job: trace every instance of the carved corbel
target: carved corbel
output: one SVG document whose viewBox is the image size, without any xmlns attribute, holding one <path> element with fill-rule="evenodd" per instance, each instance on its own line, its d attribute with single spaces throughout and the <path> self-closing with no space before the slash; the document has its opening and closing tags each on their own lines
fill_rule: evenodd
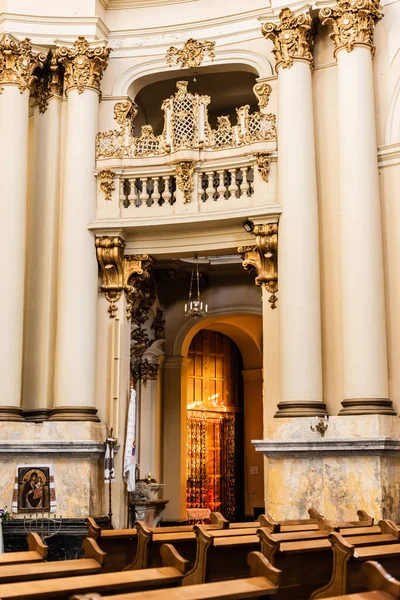
<svg viewBox="0 0 400 600">
<path fill-rule="evenodd" d="M 111 201 L 112 197 L 112 193 L 115 189 L 115 186 L 113 182 L 114 174 L 110 169 L 105 169 L 100 171 L 97 176 L 100 182 L 100 188 L 103 193 L 106 201 Z"/>
<path fill-rule="evenodd" d="M 271 86 L 265 82 L 260 82 L 255 84 L 253 88 L 253 92 L 257 98 L 258 103 L 260 110 L 266 108 L 269 102 L 270 95 L 272 91 Z"/>
<path fill-rule="evenodd" d="M 193 160 L 188 162 L 183 161 L 176 165 L 176 179 L 177 185 L 179 190 L 183 192 L 184 196 L 184 203 L 191 203 L 192 195 L 194 187 L 193 180 L 194 164 Z"/>
<path fill-rule="evenodd" d="M 271 153 L 266 152 L 256 153 L 257 161 L 257 169 L 260 174 L 263 181 L 268 182 L 269 178 L 270 167 Z"/>
<path fill-rule="evenodd" d="M 101 271 L 103 279 L 100 290 L 104 292 L 106 297 L 110 304 L 108 311 L 111 318 L 116 317 L 117 303 L 123 291 L 129 296 L 135 290 L 129 283 L 130 277 L 135 273 L 142 276 L 144 273 L 143 263 L 150 260 L 148 255 L 142 255 L 124 256 L 125 242 L 119 237 L 109 237 L 105 236 L 96 239 L 96 248 L 97 258 Z M 130 318 L 130 315 L 127 308 L 127 317 Z"/>
<path fill-rule="evenodd" d="M 270 294 L 269 301 L 272 309 L 276 309 L 278 286 L 278 274 L 277 270 L 278 246 L 278 223 L 272 223 L 263 225 L 255 225 L 253 232 L 256 237 L 256 244 L 252 246 L 243 246 L 238 248 L 238 252 L 242 255 L 243 260 L 242 265 L 246 270 L 258 272 L 255 281 L 256 285 L 265 287 Z"/>
</svg>

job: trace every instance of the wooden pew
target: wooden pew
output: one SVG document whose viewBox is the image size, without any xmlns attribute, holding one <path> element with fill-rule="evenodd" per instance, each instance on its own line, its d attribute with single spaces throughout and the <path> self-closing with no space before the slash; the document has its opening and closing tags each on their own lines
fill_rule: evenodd
<svg viewBox="0 0 400 600">
<path fill-rule="evenodd" d="M 260 544 L 258 536 L 253 529 L 247 530 L 243 529 L 235 530 L 213 531 L 207 530 L 199 524 L 195 527 L 196 541 L 196 556 L 194 566 L 183 579 L 183 585 L 192 585 L 209 582 L 225 580 L 241 577 L 248 577 L 249 571 L 246 561 L 247 553 L 260 550 Z M 236 535 L 239 530 L 242 535 Z"/>
<path fill-rule="evenodd" d="M 0 567 L 20 564 L 33 563 L 37 563 L 42 561 L 47 557 L 48 551 L 48 547 L 41 539 L 37 533 L 31 533 L 27 535 L 28 551 L 0 553 Z"/>
<path fill-rule="evenodd" d="M 282 571 L 281 585 L 276 598 L 283 600 L 298 600 L 302 598 L 307 598 L 315 591 L 323 588 L 331 578 L 333 567 L 333 555 L 329 532 L 319 532 L 319 537 L 312 539 L 295 539 L 301 534 L 272 534 L 267 530 L 263 528 L 258 530 L 261 544 L 261 551 L 274 566 Z M 395 531 L 390 530 L 388 526 L 382 525 L 372 535 L 368 535 L 370 528 L 346 528 L 342 531 L 352 547 L 389 546 L 398 542 L 398 537 Z M 353 535 L 361 529 L 364 534 Z M 301 535 L 307 535 L 303 531 Z"/>
<path fill-rule="evenodd" d="M 255 526 L 259 527 L 260 525 L 259 521 L 247 522 L 231 522 L 224 517 L 220 512 L 211 512 L 210 516 L 210 520 L 211 524 L 218 527 L 222 529 L 238 529 L 245 528 L 245 529 L 250 527 Z"/>
<path fill-rule="evenodd" d="M 197 547 L 196 536 L 195 532 L 199 527 L 203 531 L 207 531 L 218 537 L 239 537 L 251 534 L 256 535 L 258 525 L 251 524 L 247 529 L 242 528 L 231 530 L 215 529 L 211 529 L 206 525 L 199 526 L 194 525 L 192 530 L 183 532 L 174 530 L 170 533 L 164 533 L 163 528 L 159 528 L 156 530 L 151 530 L 142 522 L 137 522 L 136 526 L 138 534 L 138 545 L 136 557 L 132 564 L 125 567 L 126 570 L 135 569 L 141 569 L 160 566 L 160 547 L 164 544 L 173 544 L 176 549 L 183 557 L 189 561 L 189 568 L 193 567 L 196 559 Z"/>
<path fill-rule="evenodd" d="M 96 542 L 90 538 L 86 538 L 82 545 L 84 552 L 84 557 L 80 559 L 49 562 L 43 562 L 0 566 L 0 584 L 15 582 L 30 581 L 46 579 L 67 577 L 97 573 L 102 571 L 102 566 L 105 557 L 105 553 L 101 551 Z"/>
<path fill-rule="evenodd" d="M 164 588 L 181 585 L 184 574 L 187 570 L 187 563 L 175 550 L 172 546 L 165 545 L 162 549 L 163 566 L 159 568 L 152 568 L 143 570 L 96 574 L 45 580 L 0 584 L 0 599 L 5 600 L 68 600 L 72 596 L 78 594 L 88 594 L 95 590 L 100 594 L 111 595 L 121 593 Z M 55 569 L 57 563 L 52 563 Z"/>
<path fill-rule="evenodd" d="M 309 511 L 310 519 L 294 520 L 276 521 L 269 515 L 260 515 L 259 519 L 261 527 L 267 528 L 273 533 L 281 533 L 299 531 L 314 531 L 321 529 L 337 530 L 338 528 L 351 527 L 368 527 L 373 526 L 373 517 L 369 516 L 364 510 L 357 510 L 358 521 L 343 522 L 327 520 L 314 509 L 310 507 Z"/>
<path fill-rule="evenodd" d="M 250 571 L 249 577 L 225 581 L 186 586 L 165 590 L 160 590 L 142 593 L 126 594 L 114 596 L 101 596 L 96 593 L 84 596 L 75 596 L 70 600 L 139 600 L 147 598 L 149 600 L 165 600 L 167 591 L 169 600 L 212 600 L 225 599 L 236 600 L 248 598 L 271 598 L 276 592 L 279 582 L 280 572 L 271 566 L 262 554 L 258 552 L 251 552 L 247 558 Z"/>
<path fill-rule="evenodd" d="M 392 531 L 395 542 L 385 545 L 363 545 L 355 544 L 352 538 L 344 538 L 336 532 L 331 533 L 329 537 L 333 552 L 333 567 L 331 577 L 328 583 L 315 591 L 310 598 L 314 599 L 325 598 L 357 592 L 363 592 L 367 588 L 362 568 L 363 563 L 369 560 L 376 560 L 395 577 L 400 577 L 400 543 L 398 535 L 398 530 L 390 521 L 380 522 L 380 527 L 386 531 Z"/>
</svg>

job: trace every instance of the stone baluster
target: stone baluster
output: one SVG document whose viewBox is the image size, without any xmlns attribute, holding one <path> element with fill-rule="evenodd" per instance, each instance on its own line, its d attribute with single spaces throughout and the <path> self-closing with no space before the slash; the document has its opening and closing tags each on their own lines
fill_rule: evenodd
<svg viewBox="0 0 400 600">
<path fill-rule="evenodd" d="M 217 188 L 218 196 L 218 200 L 225 200 L 226 189 L 227 189 L 225 185 L 225 172 L 224 170 L 220 170 L 216 173 L 218 173 L 219 179 L 219 184 Z"/>
<path fill-rule="evenodd" d="M 64 179 L 62 216 L 60 238 L 59 286 L 57 320 L 57 336 L 55 362 L 55 404 L 51 420 L 84 420 L 99 421 L 95 404 L 98 270 L 93 234 L 88 230 L 88 225 L 96 216 L 96 182 L 94 177 L 95 161 L 95 142 L 98 126 L 100 84 L 104 70 L 107 66 L 110 50 L 97 42 L 90 43 L 80 36 L 73 45 L 58 47 L 55 52 L 56 59 L 65 67 L 65 86 L 67 97 L 66 133 L 64 160 Z"/>
<path fill-rule="evenodd" d="M 46 55 L 34 51 L 28 39 L 20 41 L 11 35 L 5 34 L 0 39 L 0 200 L 3 229 L 3 245 L 12 256 L 3 261 L 0 288 L 0 296 L 3 307 L 0 311 L 0 328 L 3 345 L 2 358 L 0 362 L 0 420 L 21 420 L 20 402 L 21 398 L 24 312 L 26 221 L 27 213 L 28 133 L 29 95 L 30 88 L 35 79 L 32 74 L 37 66 L 43 67 L 46 60 Z"/>
<path fill-rule="evenodd" d="M 137 200 L 138 200 L 136 186 L 136 178 L 129 178 L 130 188 L 128 199 L 128 200 L 131 206 L 132 204 L 136 206 Z"/>
<path fill-rule="evenodd" d="M 199 206 L 204 200 L 204 191 L 202 186 L 203 182 L 204 174 L 205 173 L 199 172 L 198 177 L 198 200 Z"/>
<path fill-rule="evenodd" d="M 170 204 L 172 195 L 170 191 L 170 176 L 165 176 L 163 177 L 164 183 L 164 189 L 162 193 L 162 197 L 164 201 L 165 204 Z"/>
<path fill-rule="evenodd" d="M 379 1 L 373 0 L 360 4 L 339 0 L 335 6 L 319 11 L 322 24 L 331 27 L 337 62 L 338 94 L 339 201 L 340 219 L 341 283 L 342 296 L 344 393 L 342 415 L 378 414 L 396 414 L 389 399 L 388 380 L 382 232 L 376 134 L 376 115 L 374 99 L 374 81 L 372 57 L 374 53 L 374 22 L 382 17 L 379 8 Z"/>
<path fill-rule="evenodd" d="M 278 180 L 279 200 L 283 209 L 279 224 L 279 303 L 281 400 L 275 417 L 301 417 L 326 414 L 323 402 L 320 299 L 319 238 L 313 102 L 311 70 L 313 59 L 314 32 L 312 18 L 308 11 L 293 12 L 287 7 L 280 11 L 279 17 L 263 25 L 263 33 L 266 38 L 272 40 L 278 78 L 278 112 L 279 116 L 278 139 L 279 157 Z M 298 228 L 301 222 L 301 236 Z"/>
<path fill-rule="evenodd" d="M 153 191 L 151 197 L 152 202 L 154 206 L 159 206 L 159 201 L 161 197 L 161 196 L 159 192 L 159 177 L 153 177 Z"/>
<path fill-rule="evenodd" d="M 241 168 L 242 176 L 242 182 L 240 186 L 240 194 L 238 195 L 248 197 L 250 194 L 250 187 L 249 183 L 247 179 L 247 175 L 248 167 L 243 167 Z"/>
<path fill-rule="evenodd" d="M 213 201 L 214 199 L 215 188 L 214 187 L 214 172 L 212 171 L 207 171 L 206 173 L 208 180 L 208 186 L 206 189 L 206 201 Z"/>
<path fill-rule="evenodd" d="M 147 191 L 147 187 L 148 179 L 146 178 L 140 178 L 140 179 L 142 186 L 142 191 L 139 196 L 140 204 L 143 208 L 148 206 L 147 202 L 149 199 L 149 195 Z"/>
<path fill-rule="evenodd" d="M 229 169 L 229 172 L 231 176 L 231 182 L 228 188 L 229 192 L 229 198 L 236 198 L 238 193 L 239 188 L 236 182 L 236 169 Z"/>
</svg>

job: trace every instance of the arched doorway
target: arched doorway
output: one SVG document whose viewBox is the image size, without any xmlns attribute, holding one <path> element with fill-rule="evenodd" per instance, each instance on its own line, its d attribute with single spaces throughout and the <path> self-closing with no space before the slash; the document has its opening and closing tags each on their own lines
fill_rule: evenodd
<svg viewBox="0 0 400 600">
<path fill-rule="evenodd" d="M 232 520 L 242 519 L 244 514 L 243 471 L 244 463 L 243 440 L 243 380 L 242 376 L 243 362 L 240 352 L 235 343 L 227 336 L 216 331 L 202 329 L 192 339 L 188 353 L 189 363 L 187 377 L 187 469 L 186 498 L 187 508 L 208 508 L 213 511 L 219 511 Z"/>
</svg>

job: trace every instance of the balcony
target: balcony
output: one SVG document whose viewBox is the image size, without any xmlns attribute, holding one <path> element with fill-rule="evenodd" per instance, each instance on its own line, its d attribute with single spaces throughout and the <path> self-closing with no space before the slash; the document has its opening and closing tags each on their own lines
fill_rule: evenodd
<svg viewBox="0 0 400 600">
<path fill-rule="evenodd" d="M 218 116 L 216 128 L 211 127 L 208 116 L 209 96 L 192 94 L 187 90 L 188 82 L 178 81 L 176 94 L 163 101 L 164 126 L 161 134 L 156 136 L 151 125 L 142 125 L 140 137 L 133 136 L 133 126 L 137 111 L 136 106 L 129 101 L 119 102 L 114 106 L 114 116 L 120 128 L 97 135 L 96 152 L 98 188 L 97 217 L 93 228 L 108 226 L 134 226 L 181 222 L 239 218 L 248 214 L 262 214 L 276 211 L 276 116 L 267 112 L 267 102 L 259 100 L 259 111 L 250 112 L 248 104 L 236 109 L 237 121 L 233 126 L 228 116 Z"/>
</svg>

